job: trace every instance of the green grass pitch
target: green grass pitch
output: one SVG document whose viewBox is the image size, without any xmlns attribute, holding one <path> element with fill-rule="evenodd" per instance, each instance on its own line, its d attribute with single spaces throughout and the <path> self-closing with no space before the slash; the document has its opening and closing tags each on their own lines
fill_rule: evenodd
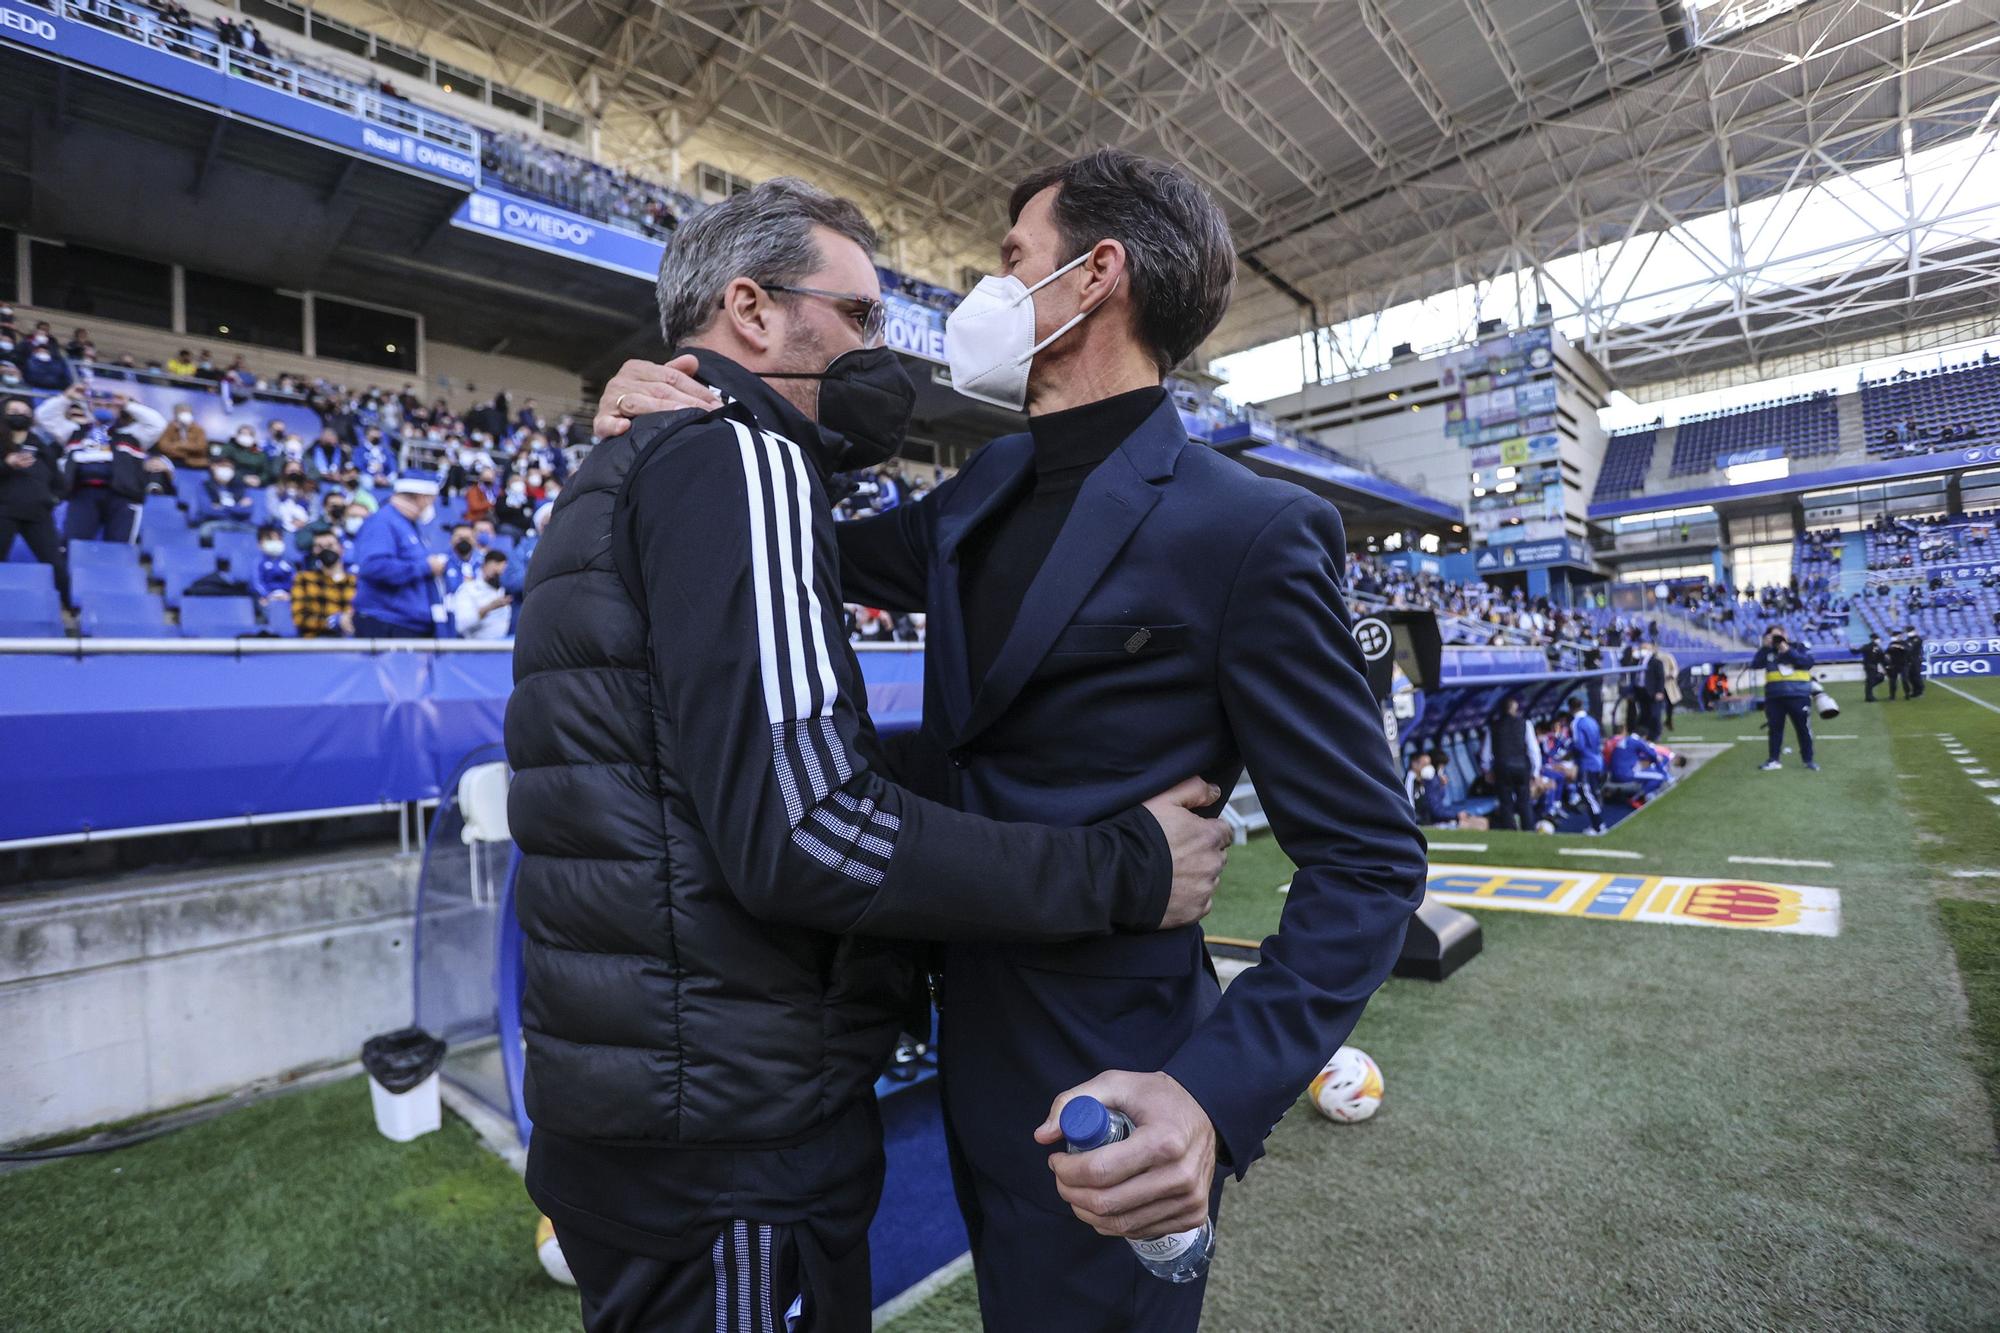
<svg viewBox="0 0 2000 1333">
<path fill-rule="evenodd" d="M 2000 776 L 2000 685 L 1954 681 L 1916 701 L 1862 706 L 1858 686 L 1836 688 L 1847 712 L 1822 728 L 1824 772 L 1762 773 L 1757 721 L 1681 716 L 1679 734 L 1737 743 L 1606 839 L 1439 832 L 1438 842 L 1485 841 L 1487 852 L 1436 851 L 1437 860 L 1769 879 L 1839 888 L 1844 922 L 1837 939 L 1482 912 L 1487 951 L 1445 984 L 1391 981 L 1353 1038 L 1382 1064 L 1388 1094 L 1370 1123 L 1337 1127 L 1300 1106 L 1275 1130 L 1265 1159 L 1228 1196 L 1205 1325 L 1216 1330 L 1611 1328 L 1994 1328 L 2000 1289 L 2000 808 L 1940 743 L 1948 733 Z M 351 1082 L 279 1099 L 129 1151 L 0 1175 L 0 1326 L 42 1329 L 574 1329 L 574 1297 L 545 1283 L 529 1246 L 534 1215 L 515 1178 L 458 1124 L 409 1146 L 375 1137 L 362 1084 Z M 1210 932 L 1257 939 L 1277 926 L 1290 865 L 1268 839 L 1234 853 Z M 893 1323 L 894 1333 L 977 1329 L 976 1301 L 962 1280 Z M 1731 853 L 1833 862 L 1830 870 L 1730 865 Z M 1558 847 L 1638 851 L 1643 860 L 1558 856 Z"/>
</svg>

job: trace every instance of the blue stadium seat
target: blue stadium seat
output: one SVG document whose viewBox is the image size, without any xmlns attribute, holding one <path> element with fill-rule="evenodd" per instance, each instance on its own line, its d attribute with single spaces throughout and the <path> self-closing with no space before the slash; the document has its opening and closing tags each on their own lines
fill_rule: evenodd
<svg viewBox="0 0 2000 1333">
<path fill-rule="evenodd" d="M 295 638 L 299 636 L 292 616 L 290 600 L 281 598 L 274 600 L 261 609 L 262 633 L 270 637 L 285 638 Z"/>
<path fill-rule="evenodd" d="M 26 637 L 37 638 L 63 635 L 65 631 L 60 600 L 53 586 L 44 587 L 0 589 L 0 638 Z"/>
<path fill-rule="evenodd" d="M 246 597 L 196 597 L 185 599 L 181 607 L 181 636 L 188 638 L 233 638 L 257 633 L 258 627 L 255 601 Z"/>
<path fill-rule="evenodd" d="M 137 547 L 128 543 L 91 540 L 76 540 L 68 543 L 68 559 L 72 570 L 93 569 L 139 569 L 139 552 Z"/>
<path fill-rule="evenodd" d="M 72 543 L 71 548 L 71 601 L 80 606 L 106 596 L 144 596 L 147 592 L 146 573 L 135 563 L 123 566 L 113 566 L 75 561 L 74 554 L 80 543 Z"/>
<path fill-rule="evenodd" d="M 171 638 L 173 631 L 166 623 L 163 603 L 157 594 L 136 595 L 110 595 L 93 598 L 79 613 L 81 633 L 86 637 L 117 638 Z"/>
<path fill-rule="evenodd" d="M 140 527 L 138 541 L 139 550 L 149 555 L 167 546 L 198 544 L 200 535 L 170 498 L 148 497 L 148 508 Z"/>
<path fill-rule="evenodd" d="M 55 586 L 53 567 L 39 563 L 19 564 L 11 563 L 0 563 L 0 599 L 14 593 L 46 589 L 53 591 Z"/>
<path fill-rule="evenodd" d="M 216 557 L 218 565 L 225 559 L 229 562 L 230 573 L 246 581 L 255 569 L 260 555 L 254 533 L 238 532 L 220 532 L 214 535 L 213 553 Z"/>
<path fill-rule="evenodd" d="M 153 554 L 153 576 L 164 584 L 165 605 L 179 608 L 186 587 L 195 580 L 216 569 L 216 551 L 196 545 L 162 547 Z"/>
</svg>

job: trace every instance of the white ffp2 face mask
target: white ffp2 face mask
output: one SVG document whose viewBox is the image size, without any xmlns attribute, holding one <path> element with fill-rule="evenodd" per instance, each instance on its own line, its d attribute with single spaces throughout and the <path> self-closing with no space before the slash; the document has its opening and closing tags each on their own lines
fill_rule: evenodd
<svg viewBox="0 0 2000 1333">
<path fill-rule="evenodd" d="M 1035 342 L 1035 310 L 1031 294 L 1086 261 L 1088 251 L 1053 271 L 1030 288 L 1015 276 L 986 275 L 946 318 L 945 352 L 954 388 L 966 396 L 1017 411 L 1024 407 L 1032 358 L 1093 312 L 1083 310 L 1040 342 Z"/>
</svg>

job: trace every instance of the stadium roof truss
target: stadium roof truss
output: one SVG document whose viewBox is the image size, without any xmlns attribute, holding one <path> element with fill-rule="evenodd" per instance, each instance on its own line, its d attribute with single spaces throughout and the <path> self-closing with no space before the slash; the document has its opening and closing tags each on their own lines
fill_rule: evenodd
<svg viewBox="0 0 2000 1333">
<path fill-rule="evenodd" d="M 381 0 L 408 36 L 439 32 L 479 47 L 500 69 L 550 77 L 607 121 L 639 117 L 665 149 L 708 124 L 777 144 L 889 202 L 892 226 L 952 233 L 976 249 L 999 235 L 1006 183 L 1032 166 L 1095 143 L 1117 143 L 1184 163 L 1229 210 L 1246 270 L 1235 307 L 1209 350 L 1224 353 L 1460 288 L 1483 291 L 1476 314 L 1528 315 L 1543 300 L 1623 382 L 1644 383 L 1959 317 L 2000 297 L 2000 209 L 1986 177 L 2000 176 L 1990 145 L 2000 102 L 2000 0 L 851 0 L 660 4 L 660 0 Z M 1815 212 L 1790 205 L 1811 193 L 1839 203 L 1858 223 L 1824 237 Z M 1920 176 L 1911 160 L 1955 140 L 1973 147 Z"/>
</svg>

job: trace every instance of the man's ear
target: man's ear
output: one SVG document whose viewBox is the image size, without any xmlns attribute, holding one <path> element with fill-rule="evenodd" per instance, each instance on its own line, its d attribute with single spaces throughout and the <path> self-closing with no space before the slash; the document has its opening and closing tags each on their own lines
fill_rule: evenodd
<svg viewBox="0 0 2000 1333">
<path fill-rule="evenodd" d="M 1128 255 L 1122 242 L 1107 238 L 1098 241 L 1081 267 L 1085 277 L 1079 297 L 1079 309 L 1089 311 L 1110 299 L 1128 280 Z"/>
<path fill-rule="evenodd" d="M 747 278 L 739 277 L 731 280 L 724 290 L 720 318 L 728 323 L 739 338 L 759 352 L 768 352 L 776 340 L 776 333 L 772 326 L 773 305 L 762 288 Z"/>
</svg>

